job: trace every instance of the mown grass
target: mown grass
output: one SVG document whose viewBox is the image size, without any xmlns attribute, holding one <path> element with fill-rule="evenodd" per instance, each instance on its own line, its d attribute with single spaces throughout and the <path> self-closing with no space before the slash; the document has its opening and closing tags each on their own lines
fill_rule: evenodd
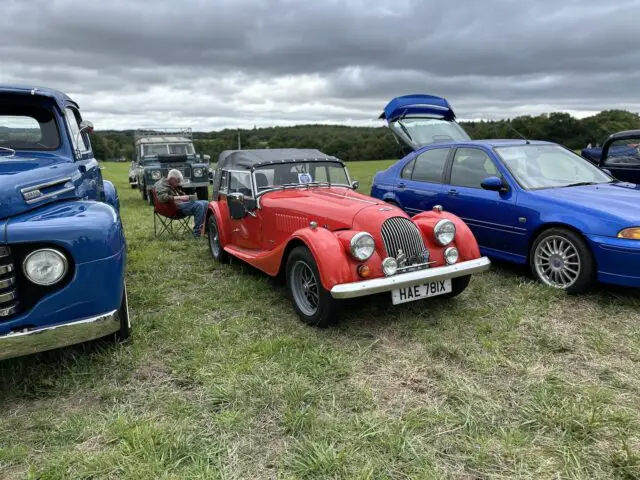
<svg viewBox="0 0 640 480">
<path fill-rule="evenodd" d="M 323 331 L 306 327 L 296 318 L 283 287 L 242 264 L 218 265 L 209 259 L 205 241 L 154 239 L 151 211 L 126 184 L 127 164 L 106 164 L 103 172 L 118 185 L 129 246 L 128 283 L 135 332 L 132 344 L 115 346 L 99 342 L 0 363 L 0 478 L 123 478 L 138 479 L 175 478 L 396 479 L 469 478 L 640 478 L 640 303 L 637 292 L 606 288 L 582 297 L 570 297 L 537 284 L 524 271 L 500 265 L 474 278 L 468 291 L 453 301 L 436 300 L 392 307 L 386 294 L 350 305 L 340 326 Z M 368 192 L 372 174 L 390 162 L 351 163 L 351 175 L 362 183 L 361 191 Z"/>
</svg>

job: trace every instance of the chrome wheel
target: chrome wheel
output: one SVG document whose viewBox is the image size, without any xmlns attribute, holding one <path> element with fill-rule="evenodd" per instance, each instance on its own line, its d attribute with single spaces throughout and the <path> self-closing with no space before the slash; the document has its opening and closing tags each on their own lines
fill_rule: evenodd
<svg viewBox="0 0 640 480">
<path fill-rule="evenodd" d="M 219 234 L 216 223 L 212 218 L 209 222 L 209 228 L 208 235 L 211 252 L 213 256 L 217 259 L 220 255 L 220 251 Z"/>
<path fill-rule="evenodd" d="M 312 269 L 306 262 L 299 260 L 294 264 L 289 278 L 291 291 L 295 302 L 298 307 L 305 315 L 310 316 L 315 315 L 319 307 L 319 289 L 317 279 Z"/>
<path fill-rule="evenodd" d="M 539 278 L 546 284 L 555 288 L 564 289 L 570 288 L 579 278 L 581 271 L 581 262 L 579 253 L 577 247 L 565 237 L 553 235 L 543 239 L 537 246 L 534 253 L 534 263 L 536 272 Z"/>
</svg>

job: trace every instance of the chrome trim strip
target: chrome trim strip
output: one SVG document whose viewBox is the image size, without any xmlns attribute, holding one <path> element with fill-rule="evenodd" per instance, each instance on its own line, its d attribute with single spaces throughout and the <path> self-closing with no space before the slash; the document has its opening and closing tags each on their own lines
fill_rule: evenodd
<svg viewBox="0 0 640 480">
<path fill-rule="evenodd" d="M 57 191 L 44 195 L 38 197 L 30 200 L 25 200 L 26 203 L 30 205 L 50 198 L 66 193 L 67 193 L 74 190 L 76 188 L 73 186 L 69 187 L 67 187 Z"/>
<path fill-rule="evenodd" d="M 0 303 L 6 303 L 17 298 L 17 294 L 15 290 L 13 290 L 8 292 L 0 294 Z"/>
<path fill-rule="evenodd" d="M 2 279 L 0 281 L 0 289 L 4 289 L 9 287 L 15 284 L 15 277 L 8 277 L 10 278 Z"/>
<path fill-rule="evenodd" d="M 17 310 L 18 309 L 18 305 L 17 304 L 10 307 L 0 309 L 0 318 L 5 317 L 7 317 L 14 314 Z"/>
<path fill-rule="evenodd" d="M 74 322 L 20 332 L 11 333 L 0 337 L 0 360 L 26 355 L 80 343 L 103 337 L 119 330 L 120 322 L 116 309 L 111 311 L 97 316 L 82 319 Z"/>
<path fill-rule="evenodd" d="M 0 275 L 12 272 L 13 270 L 14 272 L 14 266 L 11 264 L 8 264 L 4 265 L 0 265 Z"/>
<path fill-rule="evenodd" d="M 336 285 L 331 289 L 332 298 L 341 299 L 353 298 L 390 291 L 399 288 L 419 284 L 425 281 L 429 281 L 449 279 L 473 274 L 489 270 L 491 263 L 487 256 L 472 260 L 463 262 L 452 265 L 432 268 L 380 278 Z"/>
<path fill-rule="evenodd" d="M 68 182 L 72 180 L 71 177 L 63 177 L 63 178 L 36 185 L 28 187 L 22 188 L 21 191 L 23 195 L 39 189 L 54 186 L 58 184 L 63 184 Z"/>
</svg>

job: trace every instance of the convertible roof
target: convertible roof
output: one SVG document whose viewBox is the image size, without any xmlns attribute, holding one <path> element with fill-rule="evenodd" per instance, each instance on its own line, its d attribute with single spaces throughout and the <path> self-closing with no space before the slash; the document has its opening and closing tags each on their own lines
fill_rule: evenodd
<svg viewBox="0 0 640 480">
<path fill-rule="evenodd" d="M 218 169 L 244 169 L 249 170 L 259 165 L 274 163 L 297 161 L 341 161 L 337 158 L 326 154 L 316 149 L 259 149 L 237 150 L 227 150 L 222 152 L 219 156 L 217 166 Z"/>
</svg>

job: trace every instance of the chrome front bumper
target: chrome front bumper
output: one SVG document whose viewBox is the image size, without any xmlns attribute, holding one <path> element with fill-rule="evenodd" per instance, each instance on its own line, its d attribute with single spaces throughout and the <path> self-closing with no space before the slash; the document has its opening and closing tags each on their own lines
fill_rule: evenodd
<svg viewBox="0 0 640 480">
<path fill-rule="evenodd" d="M 120 329 L 120 321 L 116 310 L 97 316 L 87 318 L 69 323 L 20 332 L 16 332 L 0 336 L 0 360 L 21 356 L 81 343 L 103 337 L 116 332 Z"/>
<path fill-rule="evenodd" d="M 488 270 L 491 264 L 487 257 L 482 257 L 477 259 L 458 263 L 453 265 L 432 268 L 380 278 L 350 283 L 336 285 L 331 290 L 332 297 L 339 299 L 347 299 L 390 291 L 395 289 L 418 284 L 428 281 L 442 280 L 454 278 L 473 274 Z"/>
</svg>

